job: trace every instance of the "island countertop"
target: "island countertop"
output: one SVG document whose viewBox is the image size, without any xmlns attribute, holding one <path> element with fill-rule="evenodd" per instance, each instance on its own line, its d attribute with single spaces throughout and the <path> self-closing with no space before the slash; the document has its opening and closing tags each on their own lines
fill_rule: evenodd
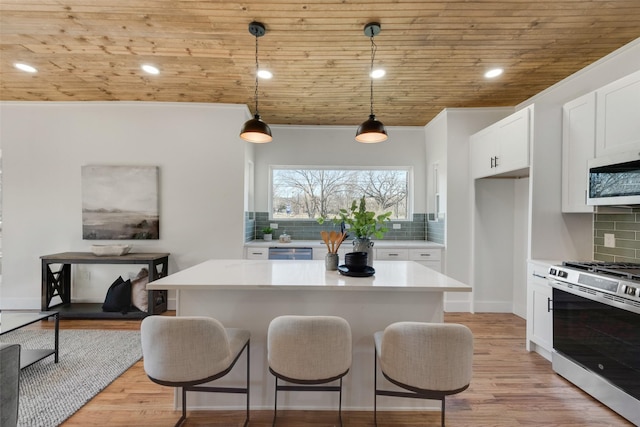
<svg viewBox="0 0 640 427">
<path fill-rule="evenodd" d="M 323 260 L 255 260 L 233 259 L 218 259 L 207 261 L 147 284 L 147 289 L 152 290 L 259 289 L 281 289 L 294 290 L 298 289 L 366 290 L 385 290 L 435 292 L 471 292 L 470 286 L 444 275 L 413 261 L 374 261 L 375 275 L 370 277 L 354 277 L 346 276 L 336 271 L 327 271 Z"/>
</svg>

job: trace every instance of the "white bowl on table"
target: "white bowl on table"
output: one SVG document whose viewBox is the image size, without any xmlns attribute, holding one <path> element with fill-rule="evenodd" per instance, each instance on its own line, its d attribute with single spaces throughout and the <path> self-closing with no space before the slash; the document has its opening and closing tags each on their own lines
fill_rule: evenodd
<svg viewBox="0 0 640 427">
<path fill-rule="evenodd" d="M 110 245 L 92 245 L 91 250 L 92 253 L 97 256 L 119 256 L 127 254 L 131 249 L 133 245 L 119 244 L 114 244 Z"/>
</svg>

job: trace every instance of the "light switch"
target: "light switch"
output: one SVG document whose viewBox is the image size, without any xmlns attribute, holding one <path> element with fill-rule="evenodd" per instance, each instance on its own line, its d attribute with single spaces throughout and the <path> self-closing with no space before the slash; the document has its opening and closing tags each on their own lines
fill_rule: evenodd
<svg viewBox="0 0 640 427">
<path fill-rule="evenodd" d="M 271 223 L 270 225 L 270 229 L 271 228 L 275 230 L 278 229 L 278 223 Z"/>
<path fill-rule="evenodd" d="M 395 229 L 401 229 L 401 224 L 393 224 L 392 228 Z"/>
</svg>

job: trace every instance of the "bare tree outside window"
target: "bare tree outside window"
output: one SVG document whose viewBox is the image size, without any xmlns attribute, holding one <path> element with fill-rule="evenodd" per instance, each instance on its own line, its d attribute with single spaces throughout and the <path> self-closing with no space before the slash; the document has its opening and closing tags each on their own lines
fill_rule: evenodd
<svg viewBox="0 0 640 427">
<path fill-rule="evenodd" d="M 353 201 L 365 196 L 367 200 L 367 208 L 379 214 L 392 210 L 394 219 L 408 219 L 408 205 L 410 169 L 332 169 L 284 168 L 272 167 L 272 176 L 271 203 L 272 208 L 271 217 L 275 219 L 316 219 L 320 217 L 328 218 L 337 215 L 339 209 L 349 207 Z"/>
</svg>

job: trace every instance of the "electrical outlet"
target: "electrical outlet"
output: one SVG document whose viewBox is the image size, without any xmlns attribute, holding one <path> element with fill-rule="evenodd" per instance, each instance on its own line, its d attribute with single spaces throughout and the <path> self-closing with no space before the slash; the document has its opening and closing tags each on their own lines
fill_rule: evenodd
<svg viewBox="0 0 640 427">
<path fill-rule="evenodd" d="M 270 229 L 271 228 L 275 230 L 278 229 L 278 223 L 271 223 L 270 225 Z"/>
<path fill-rule="evenodd" d="M 392 228 L 395 229 L 401 229 L 401 224 L 393 224 Z"/>
<path fill-rule="evenodd" d="M 604 236 L 604 246 L 610 248 L 615 248 L 615 235 L 613 234 L 605 233 Z"/>
</svg>

